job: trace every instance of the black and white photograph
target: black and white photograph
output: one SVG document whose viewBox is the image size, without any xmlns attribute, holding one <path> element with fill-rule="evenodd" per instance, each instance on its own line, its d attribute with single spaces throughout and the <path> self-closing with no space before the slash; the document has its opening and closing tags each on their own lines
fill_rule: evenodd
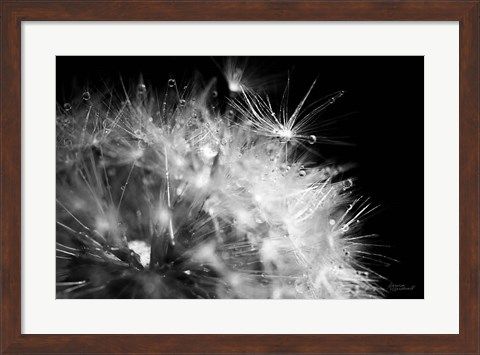
<svg viewBox="0 0 480 355">
<path fill-rule="evenodd" d="M 424 299 L 424 56 L 293 56 L 215 56 L 56 56 L 56 299 Z"/>
</svg>

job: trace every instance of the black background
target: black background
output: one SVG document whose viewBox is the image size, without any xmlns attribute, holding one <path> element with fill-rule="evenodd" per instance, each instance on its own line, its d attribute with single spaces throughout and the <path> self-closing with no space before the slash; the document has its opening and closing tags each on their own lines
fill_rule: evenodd
<svg viewBox="0 0 480 355">
<path fill-rule="evenodd" d="M 292 107 L 300 101 L 316 77 L 317 83 L 311 95 L 311 101 L 344 89 L 346 94 L 324 113 L 323 118 L 338 118 L 332 136 L 342 136 L 341 140 L 352 145 L 318 145 L 319 152 L 325 157 L 342 162 L 354 162 L 359 164 L 354 171 L 362 195 L 371 197 L 372 204 L 379 207 L 376 214 L 366 222 L 363 230 L 365 234 L 374 233 L 380 236 L 376 241 L 389 246 L 374 251 L 398 261 L 390 261 L 390 267 L 380 265 L 374 269 L 389 279 L 381 284 L 387 291 L 386 298 L 423 298 L 424 290 L 424 110 L 423 102 L 424 92 L 423 57 L 249 57 L 247 68 L 261 68 L 258 72 L 266 77 L 276 76 L 276 82 L 269 88 L 280 98 L 286 83 L 287 73 L 290 72 L 290 102 Z M 120 75 L 128 88 L 137 84 L 141 74 L 147 86 L 163 88 L 169 78 L 175 78 L 179 84 L 187 84 L 194 71 L 200 72 L 206 81 L 213 77 L 218 77 L 218 90 L 220 95 L 227 95 L 227 87 L 217 64 L 222 62 L 223 58 L 197 57 L 57 57 L 57 101 L 61 106 L 86 89 L 95 88 L 101 90 L 107 86 L 118 84 Z M 400 291 L 402 287 L 413 289 Z"/>
</svg>

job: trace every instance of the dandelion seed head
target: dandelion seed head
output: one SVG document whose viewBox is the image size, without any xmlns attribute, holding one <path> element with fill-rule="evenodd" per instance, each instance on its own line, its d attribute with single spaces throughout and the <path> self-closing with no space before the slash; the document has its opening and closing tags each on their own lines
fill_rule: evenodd
<svg viewBox="0 0 480 355">
<path fill-rule="evenodd" d="M 87 297 L 90 293 L 107 297 L 116 297 L 115 290 L 108 289 L 111 280 L 126 282 L 125 295 L 149 298 L 340 298 L 375 297 L 379 295 L 375 274 L 364 275 L 362 253 L 367 249 L 354 241 L 360 237 L 361 223 L 356 222 L 369 212 L 370 205 L 354 195 L 353 178 L 343 179 L 344 166 L 317 162 L 312 146 L 321 148 L 326 139 L 315 127 L 320 113 L 339 98 L 343 92 L 309 107 L 307 101 L 312 89 L 292 108 L 285 99 L 275 108 L 269 96 L 254 90 L 258 83 L 246 69 L 246 63 L 231 61 L 223 68 L 231 99 L 225 104 L 215 81 L 185 87 L 171 77 L 159 95 L 143 82 L 134 84 L 130 92 L 126 88 L 120 97 L 97 98 L 94 90 L 90 90 L 88 101 L 81 92 L 78 99 L 57 107 L 57 242 L 70 248 L 79 245 L 90 253 L 60 271 L 61 277 L 90 281 L 76 291 L 58 293 L 62 297 Z"/>
</svg>

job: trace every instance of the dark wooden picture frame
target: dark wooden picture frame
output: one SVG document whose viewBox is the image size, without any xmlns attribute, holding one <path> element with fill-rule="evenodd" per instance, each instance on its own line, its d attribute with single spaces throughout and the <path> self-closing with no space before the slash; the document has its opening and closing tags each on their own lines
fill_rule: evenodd
<svg viewBox="0 0 480 355">
<path fill-rule="evenodd" d="M 459 353 L 464 354 L 479 353 L 479 102 L 479 28 L 480 2 L 476 0 L 444 1 L 302 1 L 274 1 L 264 0 L 242 1 L 135 1 L 123 0 L 101 1 L 64 1 L 4 0 L 1 4 L 1 144 L 1 309 L 1 354 L 32 353 L 94 353 L 99 354 L 128 353 L 327 353 Z M 200 335 L 54 335 L 30 335 L 21 333 L 21 90 L 21 21 L 84 21 L 343 21 L 458 21 L 460 25 L 460 172 L 460 333 L 456 335 L 275 335 L 222 335 L 218 334 Z"/>
</svg>

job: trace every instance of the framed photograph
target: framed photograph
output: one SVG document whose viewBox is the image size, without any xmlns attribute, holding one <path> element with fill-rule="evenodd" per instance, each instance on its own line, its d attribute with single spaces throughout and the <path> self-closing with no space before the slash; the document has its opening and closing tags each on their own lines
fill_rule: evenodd
<svg viewBox="0 0 480 355">
<path fill-rule="evenodd" d="M 62 1 L 6 1 L 2 3 L 1 132 L 1 236 L 2 274 L 1 353 L 463 353 L 479 353 L 478 167 L 479 157 L 479 1 L 320 2 L 119 1 L 104 2 Z"/>
</svg>

